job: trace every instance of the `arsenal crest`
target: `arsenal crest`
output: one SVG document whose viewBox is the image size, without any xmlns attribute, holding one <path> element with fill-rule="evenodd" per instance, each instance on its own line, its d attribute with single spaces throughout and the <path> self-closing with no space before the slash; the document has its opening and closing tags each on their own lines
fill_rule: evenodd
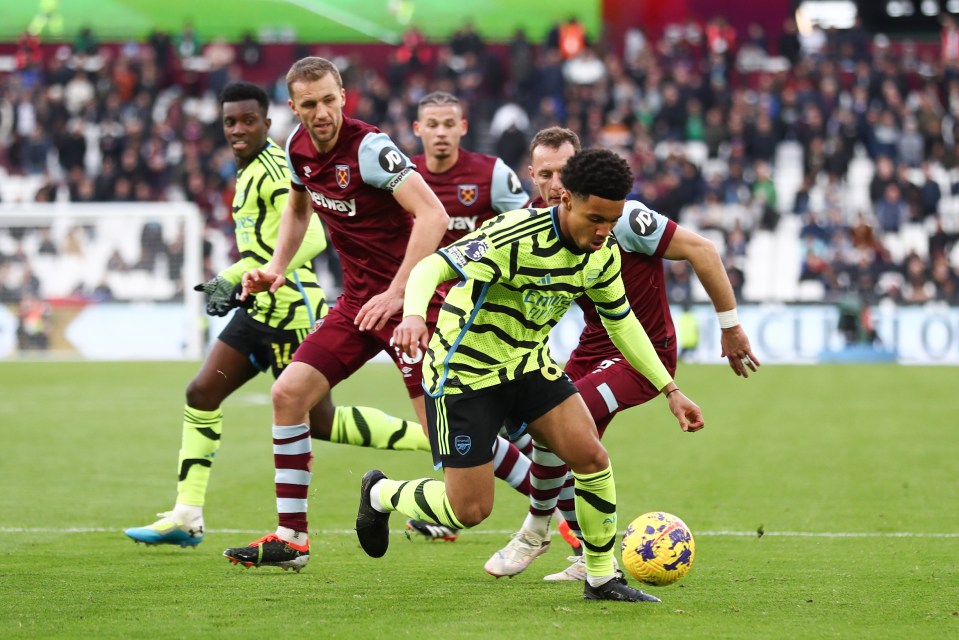
<svg viewBox="0 0 959 640">
<path fill-rule="evenodd" d="M 471 447 L 471 440 L 470 436 L 464 435 L 457 435 L 454 439 L 454 445 L 457 452 L 461 455 L 466 455 L 469 451 Z"/>
<path fill-rule="evenodd" d="M 458 187 L 458 199 L 464 206 L 471 206 L 476 201 L 478 193 L 478 185 L 474 184 L 460 184 Z"/>
<path fill-rule="evenodd" d="M 350 168 L 348 165 L 338 164 L 335 167 L 335 175 L 338 186 L 342 189 L 347 187 L 350 182 Z"/>
</svg>

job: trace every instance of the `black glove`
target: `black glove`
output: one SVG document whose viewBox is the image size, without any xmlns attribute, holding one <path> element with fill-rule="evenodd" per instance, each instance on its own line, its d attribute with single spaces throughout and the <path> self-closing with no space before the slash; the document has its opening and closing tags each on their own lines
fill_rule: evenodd
<svg viewBox="0 0 959 640">
<path fill-rule="evenodd" d="M 232 284 L 220 275 L 204 283 L 195 286 L 193 290 L 207 293 L 207 304 L 206 311 L 208 315 L 224 317 L 233 309 L 239 306 L 252 306 L 253 296 L 248 296 L 246 301 L 239 300 L 243 290 L 242 283 Z"/>
</svg>

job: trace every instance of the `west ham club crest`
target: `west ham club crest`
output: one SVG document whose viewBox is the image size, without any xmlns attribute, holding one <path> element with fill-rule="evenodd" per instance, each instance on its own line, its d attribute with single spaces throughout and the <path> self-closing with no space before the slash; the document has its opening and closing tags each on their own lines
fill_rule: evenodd
<svg viewBox="0 0 959 640">
<path fill-rule="evenodd" d="M 335 175 L 338 186 L 342 189 L 347 187 L 350 182 L 350 168 L 348 165 L 338 164 L 335 167 Z"/>
<path fill-rule="evenodd" d="M 478 192 L 478 185 L 474 184 L 460 184 L 458 187 L 458 199 L 464 206 L 471 206 L 476 201 Z"/>
</svg>

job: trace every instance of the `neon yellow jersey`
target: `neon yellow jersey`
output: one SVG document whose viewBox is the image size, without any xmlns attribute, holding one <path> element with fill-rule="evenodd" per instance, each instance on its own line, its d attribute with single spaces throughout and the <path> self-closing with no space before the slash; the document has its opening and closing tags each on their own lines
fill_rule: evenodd
<svg viewBox="0 0 959 640">
<path fill-rule="evenodd" d="M 465 390 L 479 390 L 510 381 L 522 374 L 555 365 L 546 342 L 550 331 L 578 297 L 588 295 L 604 318 L 614 321 L 626 318 L 631 313 L 620 275 L 620 252 L 612 238 L 598 251 L 583 251 L 567 243 L 559 231 L 555 209 L 525 209 L 505 213 L 491 220 L 478 230 L 438 252 L 459 275 L 462 282 L 451 289 L 446 299 L 424 360 L 424 386 L 431 395 L 460 393 Z"/>
<path fill-rule="evenodd" d="M 284 150 L 269 139 L 267 144 L 251 163 L 237 173 L 235 194 L 232 209 L 239 260 L 219 274 L 232 283 L 239 283 L 245 271 L 264 266 L 271 259 L 277 240 L 281 215 L 288 199 L 290 177 Z M 286 283 L 275 293 L 265 292 L 257 293 L 254 306 L 246 312 L 255 320 L 277 329 L 308 329 L 328 311 L 324 292 L 318 283 L 311 260 L 326 248 L 326 240 L 321 221 L 313 215 L 302 244 L 291 262 L 286 274 Z"/>
</svg>

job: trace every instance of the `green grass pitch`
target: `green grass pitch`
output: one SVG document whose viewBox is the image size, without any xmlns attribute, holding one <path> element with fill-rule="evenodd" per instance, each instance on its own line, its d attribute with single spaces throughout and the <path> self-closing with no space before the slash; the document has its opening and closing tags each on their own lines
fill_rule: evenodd
<svg viewBox="0 0 959 640">
<path fill-rule="evenodd" d="M 145 38 L 152 29 L 164 30 L 172 34 L 179 33 L 185 21 L 190 20 L 204 43 L 218 36 L 237 42 L 247 30 L 256 33 L 290 30 L 298 42 L 325 43 L 399 42 L 406 28 L 389 9 L 395 2 L 383 0 L 201 0 L 62 0 L 58 5 L 64 29 L 59 37 L 71 40 L 82 27 L 91 27 L 100 40 L 113 41 Z M 530 38 L 539 41 L 555 23 L 576 15 L 593 38 L 599 33 L 600 0 L 486 0 L 481 3 L 456 3 L 445 0 L 405 0 L 413 9 L 410 22 L 432 40 L 444 40 L 470 18 L 484 37 L 497 41 L 507 41 L 518 27 L 525 28 Z M 14 41 L 24 31 L 38 12 L 38 0 L 3 0 L 0 24 L 0 41 Z M 43 38 L 52 37 L 48 30 Z"/>
<path fill-rule="evenodd" d="M 0 638 L 146 637 L 503 638 L 557 637 L 654 638 L 959 638 L 959 513 L 955 370 L 943 367 L 766 367 L 746 382 L 722 367 L 682 366 L 677 382 L 704 408 L 708 427 L 699 434 L 681 434 L 662 400 L 628 412 L 616 419 L 606 439 L 617 477 L 621 531 L 630 518 L 650 510 L 667 510 L 683 517 L 696 536 L 697 554 L 691 573 L 679 584 L 653 591 L 664 600 L 658 605 L 583 602 L 580 584 L 542 582 L 541 577 L 565 566 L 562 542 L 515 579 L 493 580 L 481 566 L 521 522 L 526 501 L 501 484 L 492 518 L 452 544 L 405 540 L 401 516 L 393 516 L 391 548 L 383 560 L 365 557 L 352 532 L 361 474 L 375 466 L 395 477 L 412 478 L 433 474 L 427 454 L 375 451 L 317 443 L 311 494 L 312 558 L 303 573 L 235 567 L 220 556 L 223 549 L 250 541 L 275 527 L 270 438 L 269 378 L 261 377 L 227 402 L 223 443 L 214 470 L 206 513 L 209 533 L 197 550 L 136 546 L 121 533 L 122 528 L 152 522 L 155 512 L 172 507 L 183 389 L 197 363 L 0 363 L 0 485 Z M 389 366 L 373 365 L 335 390 L 339 404 L 370 404 L 411 417 L 400 381 Z"/>
</svg>

